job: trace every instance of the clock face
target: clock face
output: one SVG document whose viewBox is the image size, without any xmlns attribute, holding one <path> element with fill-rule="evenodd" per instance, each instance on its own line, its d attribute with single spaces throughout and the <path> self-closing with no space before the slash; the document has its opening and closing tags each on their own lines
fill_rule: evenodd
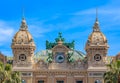
<svg viewBox="0 0 120 83">
<path fill-rule="evenodd" d="M 65 56 L 64 58 L 64 53 L 57 53 L 56 58 L 56 62 L 60 63 L 64 62 Z"/>
</svg>

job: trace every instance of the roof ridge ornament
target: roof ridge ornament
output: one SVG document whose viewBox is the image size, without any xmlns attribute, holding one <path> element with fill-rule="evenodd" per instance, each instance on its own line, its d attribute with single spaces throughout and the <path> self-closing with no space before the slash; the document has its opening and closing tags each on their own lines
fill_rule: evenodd
<svg viewBox="0 0 120 83">
<path fill-rule="evenodd" d="M 98 9 L 96 7 L 96 18 L 93 28 L 93 32 L 100 31 L 98 18 Z"/>
</svg>

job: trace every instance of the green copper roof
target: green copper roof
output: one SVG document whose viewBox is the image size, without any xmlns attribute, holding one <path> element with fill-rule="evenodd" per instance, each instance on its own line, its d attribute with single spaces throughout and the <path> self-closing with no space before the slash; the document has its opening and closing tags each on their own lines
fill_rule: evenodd
<svg viewBox="0 0 120 83">
<path fill-rule="evenodd" d="M 46 62 L 47 62 L 48 55 L 47 54 L 47 50 L 42 50 L 44 51 L 40 51 L 35 54 L 34 59 L 35 61 L 42 60 Z M 83 60 L 85 58 L 85 54 L 83 52 L 75 50 L 73 50 L 73 54 L 72 58 L 75 60 L 80 60 L 78 59 Z"/>
</svg>

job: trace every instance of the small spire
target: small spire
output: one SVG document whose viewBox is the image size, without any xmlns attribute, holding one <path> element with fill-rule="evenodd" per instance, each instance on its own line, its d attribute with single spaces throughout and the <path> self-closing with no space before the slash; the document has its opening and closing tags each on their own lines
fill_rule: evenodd
<svg viewBox="0 0 120 83">
<path fill-rule="evenodd" d="M 96 7 L 96 20 L 98 20 L 98 9 Z"/>
<path fill-rule="evenodd" d="M 93 31 L 100 31 L 99 27 L 98 16 L 98 9 L 96 7 L 96 19 L 93 27 Z"/>
<path fill-rule="evenodd" d="M 26 18 L 24 16 L 24 7 L 22 10 L 22 18 Z"/>
<path fill-rule="evenodd" d="M 22 14 L 22 20 L 20 28 L 20 30 L 27 30 L 28 27 L 27 26 L 24 14 L 24 9 L 23 7 Z"/>
<path fill-rule="evenodd" d="M 96 7 L 96 23 L 99 24 L 98 19 L 98 9 Z"/>
</svg>

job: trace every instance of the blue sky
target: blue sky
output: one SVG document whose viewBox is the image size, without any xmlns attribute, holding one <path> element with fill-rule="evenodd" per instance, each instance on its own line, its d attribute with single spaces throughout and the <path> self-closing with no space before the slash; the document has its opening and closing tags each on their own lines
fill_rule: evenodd
<svg viewBox="0 0 120 83">
<path fill-rule="evenodd" d="M 118 0 L 2 0 L 0 3 L 0 51 L 4 54 L 10 56 L 12 55 L 11 44 L 12 39 L 15 33 L 19 30 L 21 22 L 22 14 L 22 10 L 24 7 L 24 12 L 25 16 L 28 26 L 29 30 L 33 37 L 36 45 L 36 50 L 35 52 L 46 49 L 45 48 L 45 41 L 48 40 L 54 43 L 54 39 L 58 36 L 58 32 L 62 32 L 63 36 L 66 40 L 66 42 L 70 42 L 75 39 L 75 47 L 76 49 L 84 52 L 85 53 L 84 47 L 89 35 L 92 31 L 92 28 L 95 21 L 96 15 L 96 6 L 98 9 L 98 15 L 101 31 L 104 33 L 108 40 L 108 43 L 110 47 L 108 51 L 108 55 L 115 55 L 119 53 L 117 52 L 120 52 L 120 7 L 120 1 Z"/>
</svg>

